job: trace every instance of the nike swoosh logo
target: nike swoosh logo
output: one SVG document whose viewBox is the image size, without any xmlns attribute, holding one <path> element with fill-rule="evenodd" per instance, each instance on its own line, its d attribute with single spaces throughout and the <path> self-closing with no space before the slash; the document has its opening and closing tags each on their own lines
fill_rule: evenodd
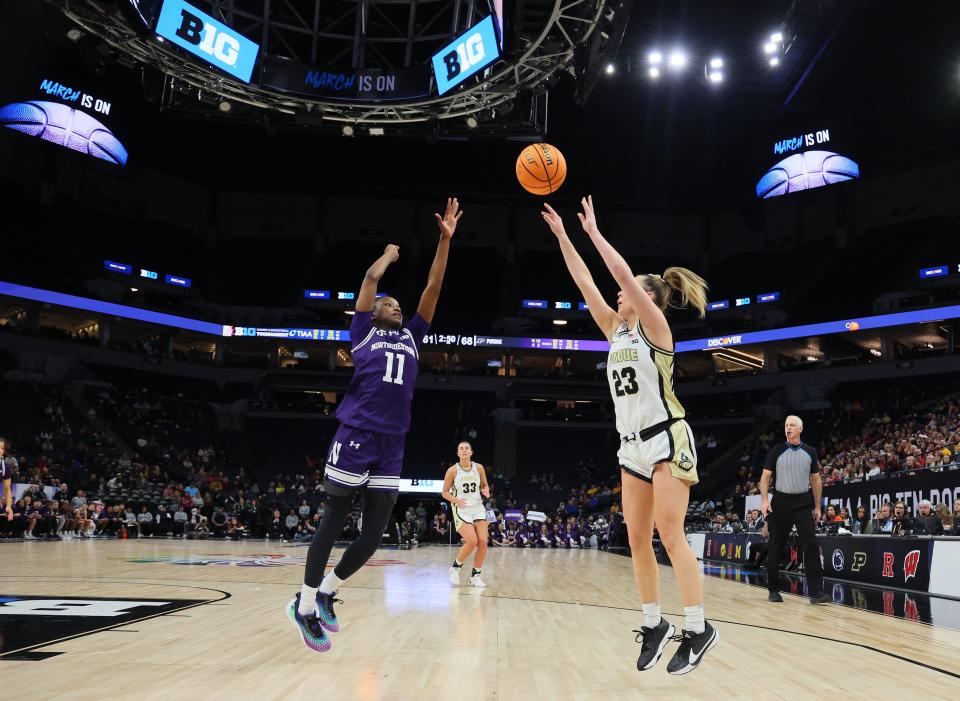
<svg viewBox="0 0 960 701">
<path fill-rule="evenodd" d="M 710 639 L 708 639 L 699 653 L 695 655 L 693 650 L 691 646 L 690 658 L 689 661 L 691 665 L 697 664 L 699 660 L 707 649 L 713 640 L 716 635 L 715 629 L 712 634 Z"/>
</svg>

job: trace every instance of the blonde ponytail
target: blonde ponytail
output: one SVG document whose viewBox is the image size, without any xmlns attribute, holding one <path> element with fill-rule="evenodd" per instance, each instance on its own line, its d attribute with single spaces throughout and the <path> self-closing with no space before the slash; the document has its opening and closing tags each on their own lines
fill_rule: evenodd
<svg viewBox="0 0 960 701">
<path fill-rule="evenodd" d="M 685 268 L 679 267 L 670 267 L 661 275 L 651 274 L 644 276 L 646 285 L 654 294 L 654 300 L 658 307 L 665 312 L 670 307 L 678 308 L 691 307 L 697 310 L 701 319 L 705 316 L 707 301 L 707 282 L 697 274 Z M 674 293 L 680 293 L 680 304 L 672 304 Z"/>
</svg>

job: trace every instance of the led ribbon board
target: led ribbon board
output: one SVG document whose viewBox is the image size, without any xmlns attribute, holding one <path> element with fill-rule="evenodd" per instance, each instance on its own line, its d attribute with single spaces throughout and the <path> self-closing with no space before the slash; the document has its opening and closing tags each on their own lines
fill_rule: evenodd
<svg viewBox="0 0 960 701">
<path fill-rule="evenodd" d="M 213 66 L 246 83 L 250 82 L 259 51 L 259 45 L 182 0 L 165 0 L 157 24 L 156 33 Z"/>
<path fill-rule="evenodd" d="M 500 47 L 497 37 L 493 15 L 487 17 L 434 55 L 432 61 L 439 95 L 443 95 L 470 77 L 494 62 L 500 57 Z"/>
</svg>

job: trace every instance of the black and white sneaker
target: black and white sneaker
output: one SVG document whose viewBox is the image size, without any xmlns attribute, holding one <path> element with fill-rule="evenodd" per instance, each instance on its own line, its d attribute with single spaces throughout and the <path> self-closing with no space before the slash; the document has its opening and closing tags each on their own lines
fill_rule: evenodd
<svg viewBox="0 0 960 701">
<path fill-rule="evenodd" d="M 704 632 L 699 634 L 684 630 L 681 635 L 674 636 L 673 639 L 680 642 L 680 646 L 668 665 L 667 671 L 672 674 L 679 675 L 691 672 L 699 665 L 705 654 L 719 642 L 719 634 L 710 623 L 706 621 Z"/>
<path fill-rule="evenodd" d="M 636 642 L 641 643 L 641 651 L 637 661 L 637 671 L 645 671 L 656 665 L 660 658 L 666 645 L 674 635 L 676 627 L 661 617 L 660 623 L 654 627 L 643 627 L 639 630 L 633 630 L 637 633 Z"/>
</svg>

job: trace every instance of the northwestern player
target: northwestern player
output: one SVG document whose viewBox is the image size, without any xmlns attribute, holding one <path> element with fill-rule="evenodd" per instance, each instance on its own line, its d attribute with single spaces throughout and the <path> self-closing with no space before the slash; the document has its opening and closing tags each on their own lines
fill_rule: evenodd
<svg viewBox="0 0 960 701">
<path fill-rule="evenodd" d="M 399 302 L 391 297 L 376 298 L 377 285 L 389 266 L 399 258 L 398 247 L 390 244 L 367 271 L 358 295 L 350 330 L 354 375 L 336 412 L 340 424 L 328 452 L 325 474 L 326 508 L 309 549 L 302 589 L 287 606 L 288 617 L 298 626 L 305 646 L 320 653 L 331 648 L 328 633 L 340 630 L 333 606 L 336 589 L 375 553 L 398 496 L 406 433 L 409 427 L 411 403 L 418 370 L 418 347 L 434 316 L 447 263 L 450 243 L 462 213 L 457 199 L 448 199 L 444 216 L 435 215 L 439 225 L 439 243 L 416 314 L 404 324 Z M 352 504 L 354 490 L 363 488 L 362 531 L 347 548 L 333 571 L 323 576 L 334 542 L 341 533 Z"/>
<path fill-rule="evenodd" d="M 475 561 L 468 584 L 475 587 L 486 587 L 481 577 L 482 566 L 488 550 L 488 524 L 486 518 L 486 511 L 481 498 L 489 498 L 490 494 L 489 487 L 483 466 L 472 461 L 472 446 L 468 441 L 462 441 L 457 448 L 459 462 L 447 469 L 441 496 L 451 503 L 455 527 L 464 542 L 448 572 L 452 584 L 459 585 L 463 564 L 467 557 L 476 549 Z"/>
<path fill-rule="evenodd" d="M 567 268 L 584 297 L 593 318 L 611 344 L 606 368 L 622 444 L 618 452 L 621 468 L 623 509 L 627 525 L 636 583 L 641 597 L 644 621 L 637 638 L 642 644 L 637 666 L 641 672 L 655 665 L 674 632 L 674 626 L 660 616 L 659 572 L 652 545 L 654 521 L 671 561 L 684 606 L 685 622 L 679 648 L 666 669 L 673 674 L 685 674 L 696 668 L 704 656 L 719 640 L 718 632 L 704 619 L 701 575 L 697 559 L 687 541 L 683 527 L 691 486 L 698 482 L 694 439 L 673 389 L 674 341 L 664 312 L 669 308 L 693 306 L 703 318 L 706 304 L 706 282 L 685 268 L 671 267 L 662 275 L 634 275 L 626 261 L 604 238 L 598 229 L 591 197 L 581 200 L 580 223 L 620 287 L 616 311 L 606 304 L 589 271 L 565 232 L 562 220 L 548 204 L 542 216 L 558 240 Z"/>
</svg>

